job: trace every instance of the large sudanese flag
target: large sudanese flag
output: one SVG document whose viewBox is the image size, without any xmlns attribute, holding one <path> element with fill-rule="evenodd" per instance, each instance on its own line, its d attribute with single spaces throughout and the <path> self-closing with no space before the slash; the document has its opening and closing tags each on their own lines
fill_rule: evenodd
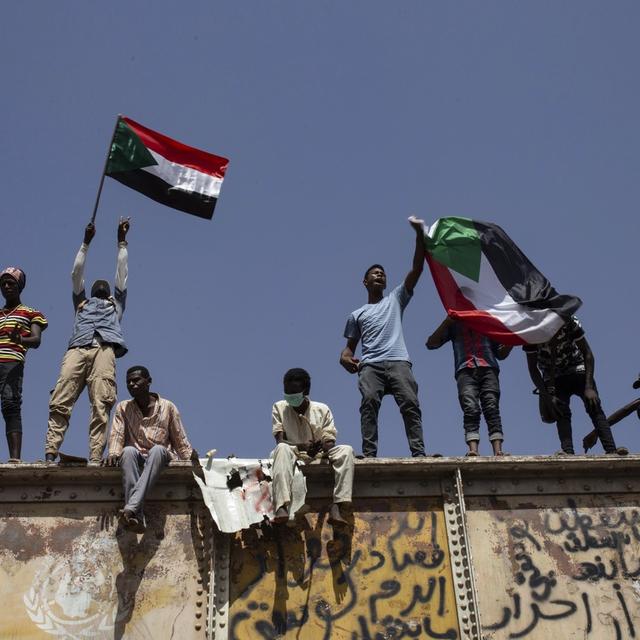
<svg viewBox="0 0 640 640">
<path fill-rule="evenodd" d="M 528 259 L 502 228 L 494 224 L 458 217 L 444 217 L 425 229 L 426 259 L 442 302 L 449 316 L 463 322 L 475 330 L 503 344 L 519 345 L 544 343 L 551 339 L 568 318 L 582 305 L 581 300 L 574 296 L 558 294 L 549 281 Z"/>
<path fill-rule="evenodd" d="M 120 116 L 116 126 L 105 174 L 152 199 L 172 208 L 211 220 L 229 160 L 225 158 L 191 147 L 145 127 L 127 117 Z"/>
</svg>

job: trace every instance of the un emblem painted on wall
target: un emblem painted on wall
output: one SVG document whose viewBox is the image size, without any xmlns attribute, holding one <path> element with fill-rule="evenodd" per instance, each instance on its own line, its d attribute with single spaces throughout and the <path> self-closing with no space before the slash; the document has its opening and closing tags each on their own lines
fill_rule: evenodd
<svg viewBox="0 0 640 640">
<path fill-rule="evenodd" d="M 31 587 L 22 597 L 30 619 L 42 630 L 49 634 L 71 640 L 82 640 L 103 636 L 107 632 L 113 630 L 118 601 L 114 577 L 100 569 L 91 558 L 85 556 L 78 559 L 56 558 L 46 564 L 37 574 Z"/>
</svg>

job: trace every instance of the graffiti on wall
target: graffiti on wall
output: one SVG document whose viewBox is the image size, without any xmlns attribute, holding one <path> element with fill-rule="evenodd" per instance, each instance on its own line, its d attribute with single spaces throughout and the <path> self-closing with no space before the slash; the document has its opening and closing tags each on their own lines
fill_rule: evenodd
<svg viewBox="0 0 640 640">
<path fill-rule="evenodd" d="M 636 506 L 610 496 L 586 496 L 579 498 L 550 497 L 544 507 L 523 504 L 522 499 L 478 500 L 467 510 L 484 630 L 491 639 L 538 638 L 553 634 L 564 639 L 593 638 L 597 640 L 635 638 L 640 628 L 640 512 Z M 493 583 L 492 590 L 483 589 L 483 583 Z"/>
<path fill-rule="evenodd" d="M 230 577 L 231 581 L 230 638 L 240 640 L 247 638 L 346 639 L 378 640 L 390 638 L 433 638 L 451 640 L 459 638 L 443 511 L 435 502 L 425 499 L 420 501 L 360 501 L 355 504 L 353 527 L 334 531 L 326 522 L 326 512 L 310 513 L 298 521 L 298 527 L 267 526 L 238 533 L 232 543 Z"/>
</svg>

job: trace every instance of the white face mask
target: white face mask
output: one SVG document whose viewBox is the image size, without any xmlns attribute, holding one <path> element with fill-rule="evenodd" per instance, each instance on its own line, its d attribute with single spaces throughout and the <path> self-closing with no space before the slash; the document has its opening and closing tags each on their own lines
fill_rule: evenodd
<svg viewBox="0 0 640 640">
<path fill-rule="evenodd" d="M 290 394 L 284 394 L 284 398 L 289 405 L 295 408 L 299 407 L 304 401 L 305 395 L 301 391 L 300 393 Z"/>
</svg>

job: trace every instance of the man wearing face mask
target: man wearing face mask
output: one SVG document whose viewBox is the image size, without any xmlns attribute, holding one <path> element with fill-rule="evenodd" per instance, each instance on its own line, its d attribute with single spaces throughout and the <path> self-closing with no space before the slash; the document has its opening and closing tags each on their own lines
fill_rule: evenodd
<svg viewBox="0 0 640 640">
<path fill-rule="evenodd" d="M 327 405 L 309 399 L 310 387 L 310 376 L 304 369 L 294 368 L 284 374 L 284 399 L 275 403 L 272 410 L 272 429 L 277 445 L 273 453 L 272 481 L 272 490 L 275 512 L 274 523 L 286 522 L 289 518 L 289 506 L 291 502 L 291 488 L 297 460 L 308 461 L 319 456 L 327 456 L 333 468 L 334 478 L 333 503 L 330 510 L 329 523 L 336 525 L 348 524 L 341 512 L 341 505 L 351 502 L 354 467 L 354 460 L 352 447 L 348 445 L 336 445 L 337 432 L 331 411 Z"/>
<path fill-rule="evenodd" d="M 126 304 L 128 268 L 127 235 L 130 224 L 128 218 L 120 218 L 117 232 L 118 250 L 114 292 L 112 297 L 109 282 L 97 279 L 92 286 L 89 299 L 85 294 L 84 271 L 87 252 L 95 233 L 94 223 L 89 223 L 85 229 L 83 242 L 75 259 L 72 272 L 73 300 L 75 319 L 72 335 L 62 363 L 58 380 L 50 398 L 48 426 L 45 448 L 46 461 L 55 461 L 67 430 L 72 409 L 81 392 L 87 385 L 91 407 L 91 414 L 89 427 L 90 447 L 89 464 L 100 464 L 106 440 L 106 430 L 110 412 L 116 397 L 115 359 L 123 356 L 127 351 L 120 324 Z"/>
</svg>

